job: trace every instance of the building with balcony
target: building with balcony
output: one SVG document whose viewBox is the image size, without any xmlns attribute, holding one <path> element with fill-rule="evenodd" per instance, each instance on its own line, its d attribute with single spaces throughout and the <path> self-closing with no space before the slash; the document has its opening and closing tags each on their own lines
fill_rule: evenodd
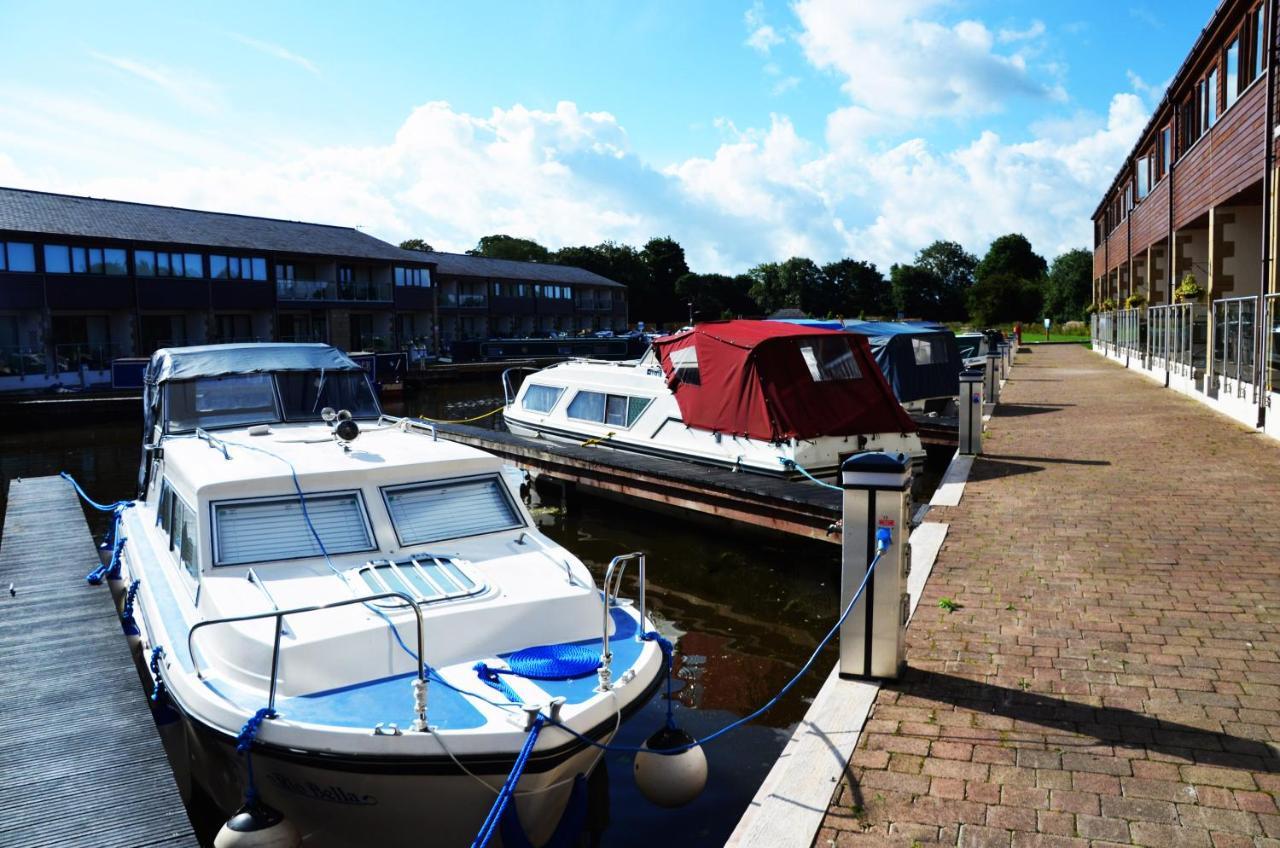
<svg viewBox="0 0 1280 848">
<path fill-rule="evenodd" d="M 1275 87 L 1270 70 L 1275 51 L 1274 0 L 1222 0 L 1169 84 L 1166 93 L 1094 213 L 1094 303 L 1103 308 L 1094 318 L 1095 335 L 1101 348 L 1249 424 L 1263 425 L 1274 384 L 1274 317 L 1276 217 L 1273 210 L 1275 142 L 1268 143 L 1268 120 L 1275 126 Z M 1178 303 L 1177 287 L 1192 279 L 1202 294 Z"/>
<path fill-rule="evenodd" d="M 438 307 L 440 340 L 442 347 L 459 340 L 522 337 L 538 334 L 580 334 L 608 330 L 620 334 L 628 330 L 627 291 L 624 285 L 581 268 L 545 263 L 533 263 L 438 252 L 423 254 L 435 265 L 438 284 Z"/>
<path fill-rule="evenodd" d="M 433 348 L 441 340 L 515 331 L 626 328 L 625 287 L 582 269 L 404 250 L 352 228 L 6 188 L 0 188 L 0 390 L 107 381 L 113 358 L 148 355 L 158 347 L 237 341 L 322 341 L 350 351 L 400 349 L 412 344 Z M 437 265 L 448 269 L 437 284 Z"/>
</svg>

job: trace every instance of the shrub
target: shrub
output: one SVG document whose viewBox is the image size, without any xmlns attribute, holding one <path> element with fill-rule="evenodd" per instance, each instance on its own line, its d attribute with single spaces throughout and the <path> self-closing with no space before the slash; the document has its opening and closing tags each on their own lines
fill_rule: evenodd
<svg viewBox="0 0 1280 848">
<path fill-rule="evenodd" d="M 1068 321 L 1060 326 L 1060 332 L 1065 335 L 1087 335 L 1089 331 L 1088 327 L 1083 321 Z"/>
<path fill-rule="evenodd" d="M 1175 302 L 1182 303 L 1192 303 L 1199 302 L 1204 293 L 1203 287 L 1201 287 L 1193 274 L 1188 273 L 1182 280 L 1174 291 L 1174 296 Z"/>
</svg>

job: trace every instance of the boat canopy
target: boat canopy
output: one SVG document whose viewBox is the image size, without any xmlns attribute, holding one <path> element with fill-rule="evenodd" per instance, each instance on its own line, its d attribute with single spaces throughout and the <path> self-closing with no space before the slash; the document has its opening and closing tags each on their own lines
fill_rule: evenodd
<svg viewBox="0 0 1280 848">
<path fill-rule="evenodd" d="M 770 441 L 877 433 L 914 432 L 917 426 L 898 403 L 872 357 L 865 339 L 851 334 L 775 321 L 734 320 L 699 324 L 690 329 L 654 341 L 654 348 L 687 426 Z"/>
<path fill-rule="evenodd" d="M 850 320 L 844 322 L 845 331 L 866 337 L 876 361 L 899 401 L 904 403 L 931 398 L 957 396 L 959 389 L 959 372 L 964 368 L 955 336 L 949 329 L 929 322 L 877 322 Z"/>
</svg>

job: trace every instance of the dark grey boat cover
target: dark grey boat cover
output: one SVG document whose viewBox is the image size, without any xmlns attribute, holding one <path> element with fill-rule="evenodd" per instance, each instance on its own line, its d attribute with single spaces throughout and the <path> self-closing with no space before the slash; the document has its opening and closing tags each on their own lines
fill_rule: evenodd
<svg viewBox="0 0 1280 848">
<path fill-rule="evenodd" d="M 144 417 L 143 442 L 150 445 L 160 415 L 162 398 L 161 385 L 170 381 L 253 373 L 303 371 L 362 371 L 361 367 L 343 352 L 327 344 L 313 343 L 242 343 L 238 344 L 207 345 L 160 349 L 154 352 L 145 371 L 143 393 Z M 144 453 L 139 474 L 140 491 L 145 489 L 149 457 Z"/>
</svg>

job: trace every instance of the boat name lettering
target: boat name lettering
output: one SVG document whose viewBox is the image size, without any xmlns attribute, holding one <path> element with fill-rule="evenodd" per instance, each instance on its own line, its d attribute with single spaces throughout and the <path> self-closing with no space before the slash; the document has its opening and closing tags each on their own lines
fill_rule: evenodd
<svg viewBox="0 0 1280 848">
<path fill-rule="evenodd" d="M 363 806 L 371 806 L 378 804 L 377 797 L 370 795 L 358 795 L 335 785 L 323 786 L 312 781 L 303 781 L 294 779 L 279 773 L 271 773 L 270 777 L 279 787 L 291 793 L 315 799 L 334 803 Z"/>
</svg>

